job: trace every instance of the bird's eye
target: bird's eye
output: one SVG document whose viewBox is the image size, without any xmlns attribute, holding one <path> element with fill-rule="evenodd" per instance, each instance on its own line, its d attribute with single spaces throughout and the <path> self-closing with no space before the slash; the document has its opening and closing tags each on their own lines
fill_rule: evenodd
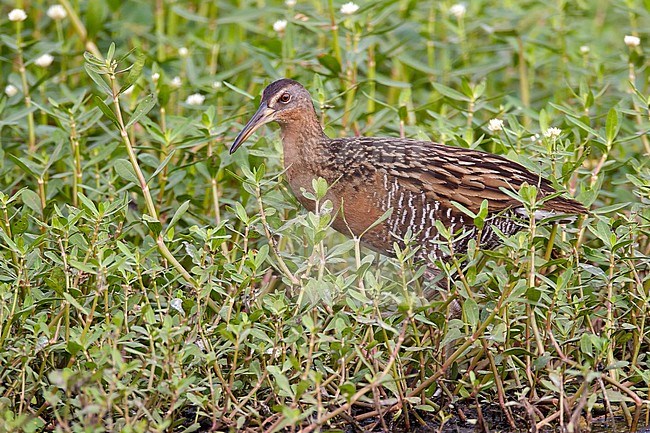
<svg viewBox="0 0 650 433">
<path fill-rule="evenodd" d="M 288 93 L 284 93 L 280 96 L 279 100 L 280 102 L 285 104 L 288 103 L 291 99 L 291 95 Z"/>
</svg>

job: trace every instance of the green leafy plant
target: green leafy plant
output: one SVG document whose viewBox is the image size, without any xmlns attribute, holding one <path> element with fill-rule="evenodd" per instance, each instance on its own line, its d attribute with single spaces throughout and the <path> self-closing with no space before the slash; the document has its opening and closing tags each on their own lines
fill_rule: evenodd
<svg viewBox="0 0 650 433">
<path fill-rule="evenodd" d="M 23 2 L 24 16 L 7 5 L 0 21 L 0 85 L 0 323 L 0 431 L 324 431 L 349 427 L 371 431 L 394 431 L 478 424 L 485 431 L 533 427 L 540 431 L 578 431 L 600 419 L 633 429 L 649 423 L 650 197 L 648 83 L 644 53 L 649 23 L 643 4 L 634 1 L 469 3 L 380 1 L 346 5 L 334 2 L 120 2 L 97 0 L 75 3 L 64 0 L 54 14 Z M 501 153 L 547 178 L 591 209 L 588 217 L 568 225 L 530 223 L 526 230 L 504 239 L 502 248 L 485 252 L 472 240 L 467 254 L 437 264 L 439 285 L 431 285 L 429 271 L 414 259 L 418 246 L 411 241 L 391 259 L 363 249 L 362 238 L 348 239 L 330 229 L 336 210 L 325 198 L 329 185 L 318 177 L 302 195 L 315 202 L 315 212 L 305 212 L 284 183 L 279 134 L 271 127 L 231 157 L 227 150 L 263 86 L 279 76 L 295 77 L 309 88 L 328 135 L 402 135 Z M 538 207 L 535 184 L 512 194 L 532 214 Z M 470 216 L 480 228 L 487 214 L 486 206 Z M 448 250 L 453 233 L 442 229 L 441 249 Z"/>
</svg>

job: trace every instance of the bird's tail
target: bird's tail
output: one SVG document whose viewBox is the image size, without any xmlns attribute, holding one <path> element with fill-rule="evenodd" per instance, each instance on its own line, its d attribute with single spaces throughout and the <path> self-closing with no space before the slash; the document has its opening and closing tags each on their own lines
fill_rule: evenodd
<svg viewBox="0 0 650 433">
<path fill-rule="evenodd" d="M 576 215 L 587 214 L 588 212 L 584 205 L 574 199 L 557 196 L 559 197 L 554 197 L 545 202 L 542 209 L 553 212 L 557 214 L 572 214 Z"/>
<path fill-rule="evenodd" d="M 561 224 L 574 222 L 578 215 L 587 214 L 588 210 L 580 203 L 575 200 L 557 196 L 559 197 L 554 197 L 545 202 L 542 208 L 535 211 L 534 213 L 534 217 L 536 221 L 546 220 L 552 218 L 554 222 L 561 223 Z M 528 217 L 526 209 L 522 207 L 514 210 L 521 216 Z"/>
</svg>

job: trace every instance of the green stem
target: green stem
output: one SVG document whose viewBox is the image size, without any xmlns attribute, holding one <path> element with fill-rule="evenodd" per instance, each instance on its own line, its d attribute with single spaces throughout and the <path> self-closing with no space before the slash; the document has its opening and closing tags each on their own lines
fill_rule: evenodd
<svg viewBox="0 0 650 433">
<path fill-rule="evenodd" d="M 459 32 L 459 39 L 461 51 L 461 55 L 463 66 L 466 67 L 469 62 L 469 50 L 467 44 L 466 32 L 465 29 L 464 16 L 462 16 L 457 19 Z"/>
<path fill-rule="evenodd" d="M 368 116 L 367 120 L 368 124 L 372 123 L 373 117 L 372 112 L 373 114 L 375 110 L 376 88 L 376 62 L 375 51 L 376 45 L 372 43 L 368 48 L 368 61 L 367 69 L 368 91 L 368 97 L 367 108 Z"/>
<path fill-rule="evenodd" d="M 615 363 L 614 350 L 616 346 L 616 339 L 613 333 L 616 325 L 614 321 L 614 287 L 613 283 L 615 271 L 617 265 L 616 256 L 613 249 L 610 252 L 609 269 L 607 281 L 607 297 L 606 304 L 607 312 L 605 328 L 605 333 L 608 341 L 607 354 L 607 362 L 610 367 Z M 618 380 L 617 375 L 617 370 L 613 368 L 609 371 L 610 377 L 614 380 Z"/>
<path fill-rule="evenodd" d="M 529 261 L 530 259 L 529 274 L 528 276 L 529 280 L 528 285 L 531 289 L 535 287 L 536 276 L 535 261 L 536 253 L 535 255 L 536 249 L 533 242 L 536 232 L 536 223 L 535 219 L 531 214 L 529 232 L 530 230 L 530 240 L 531 244 L 530 249 L 530 254 Z M 538 327 L 535 315 L 535 310 L 534 306 L 528 305 L 527 307 L 530 325 L 534 335 L 539 357 L 544 353 L 544 347 Z"/>
<path fill-rule="evenodd" d="M 521 36 L 517 36 L 518 63 L 520 94 L 523 107 L 527 110 L 530 106 L 530 95 L 528 79 L 528 72 L 524 52 L 524 45 Z M 531 120 L 528 114 L 525 111 L 523 118 L 523 125 L 528 126 Z"/>
<path fill-rule="evenodd" d="M 72 200 L 73 206 L 77 207 L 79 187 L 82 183 L 82 172 L 81 161 L 80 144 L 78 138 L 76 126 L 76 121 L 72 113 L 70 113 L 70 140 L 72 149 L 73 163 L 73 183 Z"/>
<path fill-rule="evenodd" d="M 300 283 L 299 279 L 291 272 L 279 253 L 275 240 L 270 231 L 262 199 L 261 190 L 259 183 L 256 183 L 255 188 L 255 193 L 258 203 L 259 213 L 263 228 L 271 249 L 280 269 L 289 279 L 294 286 L 298 286 Z"/>
<path fill-rule="evenodd" d="M 119 102 L 119 88 L 114 75 L 109 74 L 109 78 L 113 92 L 112 96 L 115 112 L 118 122 L 121 137 L 141 188 L 146 205 L 148 214 L 154 219 L 162 225 L 160 220 L 148 185 L 139 164 L 134 147 L 129 137 L 123 118 L 121 108 Z M 163 256 L 181 275 L 193 288 L 198 289 L 199 287 L 197 283 L 183 266 L 173 255 L 165 243 L 162 230 L 157 236 L 156 241 L 159 251 Z"/>
<path fill-rule="evenodd" d="M 0 203 L 0 209 L 2 213 L 3 220 L 0 220 L 0 230 L 3 230 L 10 240 L 13 237 L 11 229 L 11 223 L 10 221 L 6 203 L 3 199 Z M 15 250 L 11 249 L 12 260 L 14 265 L 18 266 L 19 262 L 18 260 L 18 256 Z"/>
<path fill-rule="evenodd" d="M 156 57 L 158 62 L 163 62 L 165 59 L 165 44 L 163 43 L 165 30 L 164 1 L 162 0 L 156 0 L 155 7 L 155 33 L 156 37 L 157 49 Z"/>
<path fill-rule="evenodd" d="M 434 69 L 435 65 L 435 29 L 436 7 L 435 3 L 432 3 L 429 14 L 427 22 L 427 29 L 426 29 L 428 36 L 426 44 L 427 48 L 427 59 L 429 69 Z M 431 75 L 430 78 L 431 81 L 435 80 L 435 76 Z"/>
<path fill-rule="evenodd" d="M 341 51 L 339 43 L 339 37 L 338 26 L 336 22 L 335 10 L 334 7 L 333 0 L 329 0 L 328 3 L 331 23 L 332 39 L 332 48 L 336 59 L 341 66 L 342 64 L 342 58 Z"/>
<path fill-rule="evenodd" d="M 407 399 L 415 397 L 419 395 L 442 377 L 445 373 L 471 345 L 478 340 L 485 331 L 493 322 L 503 305 L 510 295 L 513 286 L 503 292 L 497 303 L 487 318 L 482 322 L 480 327 L 455 351 L 451 354 L 441 366 L 426 380 L 406 395 Z M 326 420 L 330 419 L 335 416 L 346 410 L 351 406 L 352 402 L 356 401 L 355 397 L 362 395 L 366 392 L 371 389 L 373 384 L 371 383 L 360 390 L 351 398 L 349 402 L 323 417 L 319 420 L 319 424 Z M 385 410 L 384 414 L 392 412 L 400 409 L 403 403 L 399 402 L 393 406 Z M 314 423 L 311 426 L 300 431 L 306 433 L 314 430 L 319 425 Z M 378 411 L 372 411 L 363 415 L 364 418 L 378 415 Z"/>
<path fill-rule="evenodd" d="M 68 0 L 59 0 L 59 3 L 65 8 L 68 15 L 70 19 L 74 29 L 78 35 L 84 45 L 85 49 L 92 53 L 96 57 L 100 59 L 104 58 L 94 42 L 88 39 L 88 33 L 84 25 Z"/>
<path fill-rule="evenodd" d="M 21 29 L 21 22 L 17 22 L 16 25 L 17 58 L 18 66 L 26 108 L 30 109 L 32 105 L 29 84 L 27 78 L 23 55 Z M 36 152 L 36 141 L 34 115 L 32 110 L 27 113 L 28 127 L 28 151 L 31 157 Z"/>
<path fill-rule="evenodd" d="M 558 224 L 553 224 L 547 245 L 545 255 L 544 257 L 546 262 L 550 261 L 552 251 L 553 249 L 554 241 L 558 231 Z"/>
<path fill-rule="evenodd" d="M 628 76 L 630 83 L 630 87 L 628 91 L 632 96 L 632 103 L 635 114 L 634 117 L 637 124 L 641 129 L 643 121 L 641 114 L 641 109 L 634 97 L 634 92 L 636 88 L 635 81 L 636 83 L 636 74 L 634 65 L 631 61 L 628 66 Z M 650 155 L 650 140 L 646 134 L 641 134 L 641 140 L 645 149 L 646 155 Z"/>
</svg>

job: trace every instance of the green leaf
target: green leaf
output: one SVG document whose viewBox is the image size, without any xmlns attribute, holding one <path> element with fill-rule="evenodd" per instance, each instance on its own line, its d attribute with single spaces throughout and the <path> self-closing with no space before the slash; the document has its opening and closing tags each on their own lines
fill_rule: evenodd
<svg viewBox="0 0 650 433">
<path fill-rule="evenodd" d="M 69 340 L 66 346 L 66 350 L 70 355 L 75 356 L 82 350 L 83 350 L 83 346 L 77 342 L 72 340 Z"/>
<path fill-rule="evenodd" d="M 80 312 L 85 315 L 88 315 L 89 313 L 86 308 L 85 308 L 74 298 L 68 293 L 64 292 L 63 297 L 76 309 Z"/>
<path fill-rule="evenodd" d="M 352 397 L 355 393 L 356 392 L 356 388 L 355 384 L 349 381 L 346 382 L 339 386 L 339 391 L 345 396 L 347 401 L 349 402 Z"/>
<path fill-rule="evenodd" d="M 106 16 L 106 9 L 104 0 L 88 0 L 86 10 L 86 28 L 88 31 L 88 39 L 93 39 L 98 32 L 102 29 L 102 25 Z M 109 48 L 109 50 L 109 56 L 111 53 Z"/>
<path fill-rule="evenodd" d="M 95 94 L 93 99 L 96 105 L 102 112 L 106 116 L 113 122 L 115 126 L 120 127 L 119 122 L 114 112 L 104 103 L 103 99 L 96 95 Z"/>
<path fill-rule="evenodd" d="M 131 164 L 129 160 L 123 159 L 118 159 L 113 163 L 113 167 L 118 175 L 119 176 L 126 181 L 135 183 L 137 185 L 141 184 L 140 183 Z"/>
<path fill-rule="evenodd" d="M 512 347 L 514 348 L 509 348 L 503 351 L 503 353 L 504 357 L 509 356 L 534 356 L 532 352 L 528 351 L 524 348 L 518 347 Z"/>
<path fill-rule="evenodd" d="M 49 271 L 48 275 L 45 279 L 45 283 L 47 287 L 53 290 L 60 295 L 65 287 L 65 273 L 61 267 L 55 267 Z"/>
<path fill-rule="evenodd" d="M 143 214 L 142 219 L 146 226 L 153 232 L 155 236 L 157 236 L 161 233 L 162 229 L 162 225 L 159 220 L 147 214 Z"/>
<path fill-rule="evenodd" d="M 541 131 L 547 131 L 550 125 L 550 119 L 548 113 L 545 109 L 541 109 L 539 115 L 540 132 Z"/>
<path fill-rule="evenodd" d="M 39 177 L 44 177 L 46 173 L 53 163 L 57 162 L 59 158 L 59 156 L 63 147 L 63 142 L 59 142 L 53 151 L 49 152 L 48 159 L 47 157 L 47 162 L 43 168 Z"/>
<path fill-rule="evenodd" d="M 138 105 L 134 111 L 132 116 L 126 126 L 127 129 L 134 124 L 151 110 L 156 104 L 156 100 L 152 94 L 150 94 L 142 100 Z"/>
<path fill-rule="evenodd" d="M 15 218 L 11 221 L 11 225 L 12 233 L 14 236 L 18 234 L 22 234 L 26 232 L 29 227 L 30 212 L 24 212 L 20 218 Z"/>
<path fill-rule="evenodd" d="M 476 214 L 463 205 L 457 202 L 452 200 L 451 203 L 454 206 L 458 209 L 463 213 L 470 217 L 470 218 L 475 219 L 477 218 L 477 214 Z"/>
<path fill-rule="evenodd" d="M 378 219 L 374 222 L 362 233 L 361 238 L 366 233 L 389 218 L 392 214 L 393 210 L 392 206 Z"/>
<path fill-rule="evenodd" d="M 567 116 L 567 120 L 580 128 L 598 138 L 602 138 L 598 133 L 598 132 L 591 127 L 580 120 L 576 118 L 571 116 Z"/>
<path fill-rule="evenodd" d="M 10 250 L 16 253 L 22 253 L 21 249 L 18 246 L 5 232 L 4 230 L 0 228 L 0 236 L 4 241 L 6 243 Z"/>
<path fill-rule="evenodd" d="M 15 125 L 24 124 L 20 121 L 27 117 L 31 113 L 37 110 L 37 108 L 34 103 L 32 106 L 10 111 L 2 112 L 2 119 L 0 119 L 0 126 L 11 125 Z"/>
<path fill-rule="evenodd" d="M 109 47 L 106 58 L 107 62 L 110 63 L 114 58 L 115 54 L 116 46 L 114 42 L 111 42 L 110 46 L 109 44 Z"/>
<path fill-rule="evenodd" d="M 98 68 L 102 68 L 106 65 L 105 64 L 104 60 L 98 58 L 91 53 L 87 51 L 85 51 L 83 55 L 86 62 L 91 65 Z"/>
<path fill-rule="evenodd" d="M 318 55 L 317 59 L 319 63 L 332 73 L 332 75 L 338 75 L 341 71 L 341 66 L 337 59 L 333 56 L 328 54 Z"/>
<path fill-rule="evenodd" d="M 265 169 L 265 164 L 260 164 L 258 168 L 254 168 L 254 175 L 255 183 L 259 185 L 262 181 L 265 175 L 266 167 Z"/>
<path fill-rule="evenodd" d="M 607 116 L 606 123 L 606 136 L 608 148 L 611 146 L 619 132 L 620 128 L 620 114 L 616 108 L 612 107 L 609 111 Z"/>
<path fill-rule="evenodd" d="M 97 273 L 97 271 L 90 265 L 74 259 L 69 259 L 69 264 L 73 267 L 82 271 L 89 274 L 93 275 Z"/>
<path fill-rule="evenodd" d="M 318 179 L 312 179 L 312 187 L 315 193 L 316 199 L 320 200 L 325 197 L 326 194 L 328 190 L 328 188 L 327 182 L 324 178 L 320 177 L 316 178 Z"/>
<path fill-rule="evenodd" d="M 165 158 L 162 162 L 156 169 L 153 173 L 149 178 L 149 181 L 155 177 L 166 167 L 176 151 L 176 149 L 172 149 L 172 150 Z"/>
<path fill-rule="evenodd" d="M 172 227 L 176 226 L 175 225 L 186 212 L 188 210 L 190 201 L 188 200 L 187 200 L 180 205 L 175 212 L 172 218 L 167 227 L 167 231 L 169 231 Z"/>
<path fill-rule="evenodd" d="M 8 157 L 25 172 L 37 178 L 39 177 L 38 172 L 41 170 L 37 170 L 36 167 L 33 167 L 34 163 L 26 159 L 19 158 L 12 154 L 8 154 Z"/>
<path fill-rule="evenodd" d="M 234 209 L 235 213 L 240 220 L 246 225 L 250 224 L 249 223 L 249 218 L 245 209 L 241 203 L 237 202 L 234 203 L 235 207 Z"/>
<path fill-rule="evenodd" d="M 83 206 L 95 217 L 99 215 L 98 211 L 94 203 L 82 193 L 80 191 L 77 195 Z"/>
<path fill-rule="evenodd" d="M 595 209 L 590 211 L 592 214 L 597 215 L 605 215 L 609 213 L 612 213 L 629 206 L 632 204 L 628 202 L 624 202 L 622 203 L 618 203 L 608 206 L 599 207 Z"/>
<path fill-rule="evenodd" d="M 479 310 L 478 305 L 475 300 L 469 299 L 464 300 L 462 309 L 463 311 L 463 315 L 467 323 L 473 327 L 477 326 L 479 319 Z"/>
<path fill-rule="evenodd" d="M 112 91 L 108 84 L 102 77 L 96 69 L 88 63 L 83 65 L 88 75 L 102 91 L 105 95 L 112 95 Z"/>
<path fill-rule="evenodd" d="M 269 244 L 265 244 L 260 247 L 260 248 L 255 256 L 254 261 L 254 262 L 256 269 L 258 269 L 263 265 L 264 261 L 268 258 L 269 252 Z"/>
<path fill-rule="evenodd" d="M 142 51 L 138 50 L 136 53 L 136 59 L 129 71 L 129 72 L 119 92 L 119 94 L 123 92 L 133 85 L 138 79 L 141 75 L 146 59 L 146 55 Z"/>
<path fill-rule="evenodd" d="M 36 213 L 40 214 L 42 211 L 41 207 L 41 203 L 39 195 L 33 191 L 26 188 L 22 193 L 22 199 L 24 204 L 31 209 Z"/>
<path fill-rule="evenodd" d="M 448 330 L 441 342 L 441 347 L 457 339 L 465 337 L 463 333 L 457 325 L 452 326 L 453 323 L 450 323 Z M 455 320 L 456 323 L 461 321 Z"/>
<path fill-rule="evenodd" d="M 474 219 L 474 223 L 480 231 L 481 230 L 482 230 L 484 226 L 485 221 L 488 215 L 488 209 L 489 205 L 488 200 L 484 199 L 481 203 L 481 205 L 479 211 L 477 215 Z"/>
<path fill-rule="evenodd" d="M 126 60 L 131 54 L 135 52 L 139 52 L 139 48 L 135 47 L 134 47 L 116 59 L 116 63 L 120 64 Z M 122 72 L 131 69 L 132 65 L 127 68 L 123 69 L 122 68 Z"/>
<path fill-rule="evenodd" d="M 613 244 L 611 240 L 613 233 L 610 226 L 606 223 L 600 219 L 595 227 L 592 225 L 588 226 L 588 229 L 604 243 L 606 247 L 611 247 Z"/>
<path fill-rule="evenodd" d="M 275 383 L 279 389 L 279 394 L 286 397 L 293 397 L 294 393 L 288 380 L 286 376 L 282 372 L 278 366 L 274 365 L 267 366 L 267 371 L 271 374 L 274 379 Z"/>
<path fill-rule="evenodd" d="M 401 105 L 398 110 L 398 116 L 401 121 L 406 121 L 408 115 L 408 111 L 406 106 L 405 105 Z"/>
<path fill-rule="evenodd" d="M 483 96 L 485 92 L 487 85 L 486 79 L 482 79 L 479 83 L 474 86 L 473 91 L 473 95 L 472 95 L 474 100 L 477 100 Z"/>
<path fill-rule="evenodd" d="M 444 96 L 453 100 L 469 102 L 470 98 L 457 91 L 453 89 L 436 82 L 431 82 L 434 89 Z"/>
<path fill-rule="evenodd" d="M 246 97 L 250 99 L 255 99 L 255 97 L 247 92 L 231 84 L 226 81 L 221 82 L 227 87 L 239 94 Z"/>
</svg>

